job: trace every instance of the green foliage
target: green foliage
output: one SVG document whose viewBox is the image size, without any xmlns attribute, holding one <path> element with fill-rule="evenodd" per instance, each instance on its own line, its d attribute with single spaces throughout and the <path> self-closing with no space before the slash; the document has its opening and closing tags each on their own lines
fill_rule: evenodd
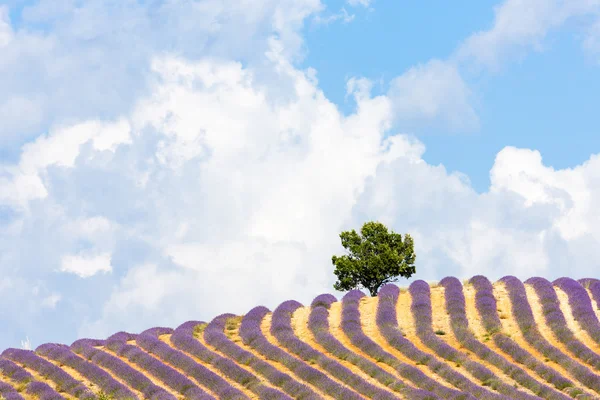
<svg viewBox="0 0 600 400">
<path fill-rule="evenodd" d="M 340 257 L 332 256 L 332 262 L 335 267 L 334 273 L 339 280 L 334 284 L 334 289 L 341 291 L 363 288 L 369 290 L 371 296 L 376 296 L 379 288 L 384 284 L 397 281 L 399 276 L 408 278 L 416 272 L 414 264 L 416 257 L 414 251 L 414 242 L 409 234 L 405 234 L 403 242 L 402 235 L 389 231 L 381 222 L 367 222 L 362 227 L 360 236 L 355 230 L 342 232 L 340 236 L 343 248 L 349 250 L 349 254 Z"/>
</svg>

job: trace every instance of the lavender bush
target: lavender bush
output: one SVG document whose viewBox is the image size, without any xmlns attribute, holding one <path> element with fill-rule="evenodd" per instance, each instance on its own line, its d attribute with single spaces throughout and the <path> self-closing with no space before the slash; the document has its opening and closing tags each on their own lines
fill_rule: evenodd
<svg viewBox="0 0 600 400">
<path fill-rule="evenodd" d="M 541 277 L 529 278 L 525 283 L 531 285 L 534 289 L 539 297 L 543 312 L 546 322 L 560 342 L 564 343 L 567 349 L 578 358 L 597 369 L 600 369 L 600 356 L 576 338 L 572 331 L 569 328 L 559 305 L 559 300 L 555 291 L 552 283 Z M 558 285 L 566 288 L 565 292 L 569 295 L 570 305 L 576 315 L 575 320 L 580 319 L 589 312 L 593 313 L 590 300 L 584 288 L 576 281 L 562 277 Z M 584 300 L 588 301 L 589 310 L 583 304 Z"/>
<path fill-rule="evenodd" d="M 600 324 L 593 308 L 591 300 L 587 292 L 581 283 L 570 278 L 563 277 L 553 281 L 553 285 L 558 287 L 564 291 L 568 297 L 568 301 L 572 311 L 574 318 L 596 343 L 600 344 Z M 596 282 L 592 282 L 590 286 L 594 288 L 591 292 L 600 295 L 600 285 Z M 598 363 L 593 365 L 598 369 Z M 595 300 L 598 301 L 597 297 Z"/>
<path fill-rule="evenodd" d="M 18 400 L 16 399 L 22 400 L 23 398 L 16 390 L 13 386 L 5 382 L 1 381 L 0 382 L 0 398 L 4 400 L 12 399 L 13 400 Z"/>
<path fill-rule="evenodd" d="M 195 379 L 198 384 L 205 386 L 218 395 L 219 399 L 228 399 L 232 400 L 249 399 L 245 394 L 238 389 L 234 387 L 224 379 L 190 357 L 182 352 L 174 349 L 159 339 L 159 335 L 172 333 L 174 331 L 169 328 L 152 328 L 143 332 L 136 337 L 136 344 L 147 352 L 156 356 L 166 363 L 182 371 L 187 375 Z"/>
<path fill-rule="evenodd" d="M 297 381 L 292 377 L 284 372 L 280 371 L 268 363 L 257 357 L 252 353 L 242 348 L 227 338 L 224 332 L 226 322 L 229 318 L 236 317 L 232 314 L 223 314 L 213 319 L 206 327 L 204 331 L 204 338 L 207 343 L 215 348 L 219 351 L 243 365 L 246 365 L 261 374 L 274 385 L 281 388 L 286 393 L 296 399 L 309 400 L 321 399 L 321 397 L 308 386 Z"/>
<path fill-rule="evenodd" d="M 119 356 L 127 359 L 160 380 L 166 385 L 184 396 L 188 399 L 194 399 L 203 400 L 214 399 L 214 397 L 208 394 L 187 377 L 148 354 L 136 346 L 126 343 L 126 337 L 132 337 L 120 332 L 108 338 L 106 342 L 108 347 Z"/>
<path fill-rule="evenodd" d="M 102 391 L 112 396 L 127 399 L 137 399 L 136 395 L 130 391 L 128 387 L 115 380 L 112 376 L 102 369 L 86 360 L 76 355 L 67 345 L 49 343 L 38 346 L 35 351 L 40 355 L 66 365 L 74 369 L 87 379 L 100 387 Z"/>
<path fill-rule="evenodd" d="M 307 362 L 315 362 L 318 360 L 305 360 L 299 359 L 293 356 L 279 347 L 270 343 L 263 334 L 260 328 L 260 324 L 263 318 L 270 311 L 265 307 L 260 306 L 252 309 L 244 316 L 240 328 L 240 335 L 244 343 L 252 347 L 268 358 L 284 365 L 296 374 L 299 378 L 332 396 L 339 395 L 349 399 L 361 399 L 362 397 L 353 391 L 333 380 L 325 374 L 307 364 Z M 278 323 L 273 315 L 272 326 L 272 333 L 279 333 L 273 331 L 273 324 Z M 290 348 L 284 343 L 280 343 L 285 347 Z"/>
<path fill-rule="evenodd" d="M 527 299 L 525 289 L 523 283 L 514 276 L 505 276 L 499 280 L 504 282 L 508 291 L 512 303 L 513 313 L 521 331 L 527 341 L 547 358 L 557 363 L 570 372 L 582 384 L 600 394 L 600 376 L 593 373 L 590 369 L 574 360 L 544 339 L 539 332 L 534 322 L 533 314 Z"/>
<path fill-rule="evenodd" d="M 474 287 L 476 291 L 475 300 L 475 304 L 487 332 L 493 339 L 496 345 L 517 362 L 524 364 L 530 369 L 535 371 L 541 377 L 552 384 L 558 389 L 570 393 L 576 390 L 572 381 L 560 375 L 554 370 L 543 364 L 506 335 L 501 332 L 501 324 L 497 312 L 497 308 L 496 301 L 493 294 L 493 287 L 491 283 L 485 276 L 478 275 L 471 278 L 469 281 Z"/>
<path fill-rule="evenodd" d="M 411 308 L 416 324 L 416 331 L 417 335 L 425 345 L 434 350 L 436 354 L 445 359 L 461 365 L 482 383 L 490 386 L 505 396 L 515 399 L 532 399 L 537 398 L 515 388 L 503 382 L 490 370 L 483 364 L 470 360 L 462 353 L 450 346 L 445 342 L 438 338 L 432 329 L 432 315 L 430 293 L 430 288 L 428 283 L 422 280 L 417 280 L 410 285 L 409 290 L 412 297 L 412 303 Z M 488 392 L 484 396 L 491 398 L 500 398 L 500 394 Z"/>
<path fill-rule="evenodd" d="M 103 345 L 105 341 L 86 339 L 81 339 L 72 343 L 70 347 L 72 351 L 80 355 L 87 360 L 97 365 L 110 371 L 128 383 L 133 388 L 143 393 L 144 398 L 152 400 L 178 400 L 171 394 L 164 389 L 154 384 L 143 374 L 129 365 L 119 358 L 106 352 L 92 347 Z"/>
<path fill-rule="evenodd" d="M 329 313 L 328 309 L 331 303 L 336 301 L 335 297 L 326 295 L 321 295 L 314 299 L 311 305 L 311 312 L 309 317 L 308 326 L 315 338 L 315 341 L 325 348 L 328 352 L 343 360 L 350 362 L 384 385 L 397 392 L 402 393 L 406 392 L 407 386 L 395 376 L 389 373 L 371 361 L 360 355 L 350 350 L 335 338 L 329 331 L 328 317 Z"/>
<path fill-rule="evenodd" d="M 287 399 L 291 400 L 292 398 L 281 391 L 263 384 L 256 376 L 245 369 L 241 367 L 230 359 L 210 350 L 199 341 L 194 338 L 193 331 L 195 327 L 203 323 L 199 321 L 188 321 L 175 329 L 170 339 L 173 345 L 180 350 L 217 369 L 225 376 L 250 390 L 262 399 Z"/>
<path fill-rule="evenodd" d="M 12 361 L 6 358 L 0 358 L 0 370 L 4 376 L 8 377 L 14 382 L 20 384 L 25 384 L 35 379 L 30 373 L 19 365 L 16 364 Z"/>
<path fill-rule="evenodd" d="M 55 383 L 58 391 L 64 391 L 76 397 L 84 399 L 91 399 L 96 397 L 87 387 L 60 368 L 52 363 L 46 360 L 30 350 L 16 349 L 6 349 L 1 356 L 16 362 L 21 363 L 39 373 L 46 379 L 49 379 Z"/>
<path fill-rule="evenodd" d="M 37 381 L 32 381 L 27 387 L 25 392 L 36 397 L 37 399 L 42 400 L 64 400 L 64 397 L 58 393 L 47 384 L 43 382 Z"/>
<path fill-rule="evenodd" d="M 359 303 L 364 294 L 358 290 L 354 290 L 347 293 L 342 300 L 342 319 L 341 323 L 342 329 L 353 344 L 378 361 L 384 362 L 393 368 L 403 377 L 422 389 L 436 394 L 443 398 L 454 399 L 461 399 L 474 398 L 472 394 L 461 392 L 442 385 L 423 373 L 420 369 L 408 364 L 401 362 L 395 357 L 383 349 L 363 332 L 360 319 Z M 390 342 L 383 331 L 382 334 L 389 344 L 416 362 L 435 363 L 432 357 L 418 350 L 411 344 L 414 348 L 408 349 L 404 346 L 398 346 L 398 342 Z M 378 300 L 385 302 L 386 293 L 392 285 L 385 285 L 378 294 Z M 385 315 L 383 323 L 389 322 L 391 315 Z M 395 321 L 395 302 L 393 306 L 394 312 L 393 321 Z M 433 368 L 432 372 L 440 372 Z M 382 322 L 380 317 L 378 325 Z M 400 335 L 403 340 L 407 340 Z M 385 286 L 389 288 L 384 290 Z"/>
<path fill-rule="evenodd" d="M 482 359 L 497 367 L 524 387 L 530 390 L 538 396 L 546 399 L 561 400 L 565 400 L 571 398 L 545 384 L 539 382 L 528 374 L 527 372 L 517 365 L 509 362 L 506 358 L 495 352 L 478 340 L 476 338 L 469 328 L 468 320 L 466 315 L 465 302 L 462 285 L 460 281 L 454 277 L 446 277 L 439 282 L 444 288 L 446 308 L 449 314 L 452 330 L 459 343 Z M 495 339 L 502 334 L 496 332 Z M 535 369 L 538 365 L 529 365 Z"/>
</svg>

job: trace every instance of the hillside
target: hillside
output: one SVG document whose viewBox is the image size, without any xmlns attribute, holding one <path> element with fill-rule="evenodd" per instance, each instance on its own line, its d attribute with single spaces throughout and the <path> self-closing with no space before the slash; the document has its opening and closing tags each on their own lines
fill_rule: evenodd
<svg viewBox="0 0 600 400">
<path fill-rule="evenodd" d="M 31 350 L 5 349 L 0 356 L 0 391 L 3 399 L 275 399 L 532 399 L 600 399 L 600 280 L 560 278 L 552 282 L 542 278 L 531 278 L 523 282 L 509 275 L 493 283 L 481 275 L 462 282 L 455 277 L 447 277 L 435 285 L 416 280 L 407 288 L 385 285 L 375 298 L 356 290 L 348 292 L 340 301 L 330 294 L 319 295 L 307 306 L 292 300 L 284 302 L 272 311 L 259 305 L 243 316 L 222 314 L 209 322 L 189 321 L 175 328 L 151 328 L 139 334 L 119 332 L 105 339 L 80 339 L 69 345 L 48 343 Z"/>
</svg>

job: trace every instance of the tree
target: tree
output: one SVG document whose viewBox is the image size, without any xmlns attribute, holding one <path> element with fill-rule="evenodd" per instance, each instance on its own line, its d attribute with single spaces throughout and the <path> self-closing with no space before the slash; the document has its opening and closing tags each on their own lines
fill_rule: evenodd
<svg viewBox="0 0 600 400">
<path fill-rule="evenodd" d="M 369 290 L 371 296 L 376 296 L 379 288 L 384 284 L 397 281 L 399 276 L 409 278 L 416 270 L 414 264 L 416 258 L 413 240 L 409 234 L 405 234 L 403 242 L 402 235 L 389 231 L 381 222 L 366 222 L 361 229 L 361 237 L 357 234 L 355 230 L 342 232 L 340 235 L 342 246 L 348 250 L 350 254 L 339 257 L 333 255 L 332 262 L 335 266 L 334 273 L 338 279 L 333 288 L 340 291 L 361 288 Z"/>
</svg>

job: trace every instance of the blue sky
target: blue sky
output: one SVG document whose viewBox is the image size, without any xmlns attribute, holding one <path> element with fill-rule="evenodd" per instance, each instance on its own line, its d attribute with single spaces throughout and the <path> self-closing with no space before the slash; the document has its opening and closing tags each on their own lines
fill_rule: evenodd
<svg viewBox="0 0 600 400">
<path fill-rule="evenodd" d="M 103 338 L 119 330 L 137 332 L 152 326 L 175 326 L 187 320 L 208 320 L 223 312 L 243 313 L 258 304 L 273 308 L 291 297 L 306 304 L 323 291 L 334 293 L 331 255 L 343 253 L 338 234 L 374 219 L 415 239 L 417 274 L 398 283 L 405 285 L 417 279 L 437 281 L 448 275 L 465 279 L 480 273 L 494 280 L 504 276 L 595 277 L 600 257 L 600 215 L 595 206 L 600 198 L 600 140 L 596 97 L 600 90 L 600 2 L 584 0 L 565 2 L 555 0 L 457 3 L 356 0 L 141 1 L 7 0 L 0 4 L 0 295 L 0 347 L 19 347 L 26 337 L 34 347 L 45 342 L 70 343 L 80 337 Z"/>
</svg>

